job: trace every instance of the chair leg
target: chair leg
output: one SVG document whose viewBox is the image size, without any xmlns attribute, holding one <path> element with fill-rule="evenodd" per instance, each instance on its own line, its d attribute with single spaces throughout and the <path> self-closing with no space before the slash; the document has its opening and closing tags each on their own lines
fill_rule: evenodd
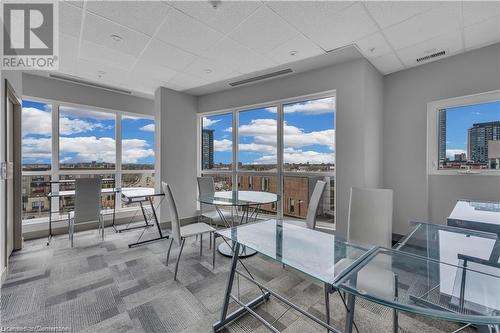
<svg viewBox="0 0 500 333">
<path fill-rule="evenodd" d="M 172 246 L 173 242 L 173 238 L 171 238 L 167 254 L 166 266 L 168 266 L 170 253 Z"/>
<path fill-rule="evenodd" d="M 212 231 L 211 235 L 213 238 L 214 244 L 213 242 L 212 253 L 213 258 L 212 259 L 212 265 L 214 270 L 215 268 L 215 264 L 216 248 L 216 237 L 214 233 Z"/>
<path fill-rule="evenodd" d="M 203 234 L 200 234 L 200 257 L 202 256 L 202 252 L 203 248 L 202 250 L 203 244 Z"/>
<path fill-rule="evenodd" d="M 180 250 L 176 263 L 174 275 L 174 279 L 176 282 L 177 278 L 178 267 L 182 252 L 185 243 L 185 239 L 182 239 L 181 244 Z"/>
<path fill-rule="evenodd" d="M 71 242 L 71 246 L 73 249 L 73 245 L 74 231 L 74 222 L 70 222 L 71 224 L 70 228 L 71 232 L 71 237 L 70 235 Z"/>
</svg>

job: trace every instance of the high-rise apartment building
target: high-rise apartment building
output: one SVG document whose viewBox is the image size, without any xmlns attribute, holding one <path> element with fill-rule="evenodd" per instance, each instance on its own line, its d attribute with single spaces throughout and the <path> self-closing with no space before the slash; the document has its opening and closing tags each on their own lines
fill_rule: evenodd
<svg viewBox="0 0 500 333">
<path fill-rule="evenodd" d="M 477 123 L 468 129 L 468 148 L 467 146 L 468 153 L 467 155 L 469 160 L 475 163 L 488 163 L 488 145 L 489 141 L 495 141 L 500 140 L 500 121 L 492 121 L 494 122 Z"/>
<path fill-rule="evenodd" d="M 441 163 L 446 161 L 446 109 L 442 109 L 444 110 L 439 110 L 438 117 L 439 127 L 438 136 L 439 134 L 438 141 L 438 154 L 439 162 L 442 162 Z"/>
<path fill-rule="evenodd" d="M 202 151 L 202 169 L 212 169 L 214 164 L 214 130 L 210 129 L 203 129 L 202 132 Z"/>
</svg>

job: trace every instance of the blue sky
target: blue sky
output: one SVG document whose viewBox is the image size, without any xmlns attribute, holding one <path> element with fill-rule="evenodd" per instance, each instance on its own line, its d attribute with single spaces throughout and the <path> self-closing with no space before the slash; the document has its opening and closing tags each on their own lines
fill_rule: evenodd
<svg viewBox="0 0 500 333">
<path fill-rule="evenodd" d="M 115 152 L 115 118 L 114 114 L 96 111 L 88 109 L 64 106 L 60 106 L 59 126 L 60 130 L 60 163 L 89 162 L 93 161 L 115 163 L 116 159 Z M 50 163 L 51 154 L 50 150 L 51 142 L 51 117 L 50 106 L 40 103 L 24 100 L 23 105 L 23 163 Z M 154 120 L 124 115 L 122 121 L 122 163 L 131 163 L 150 164 L 154 163 Z"/>
<path fill-rule="evenodd" d="M 446 138 L 447 146 L 447 156 L 453 159 L 455 153 L 466 152 L 467 148 L 467 137 L 468 129 L 475 123 L 487 122 L 500 120 L 500 101 L 485 103 L 447 109 L 447 120 L 446 118 L 447 128 Z"/>
<path fill-rule="evenodd" d="M 335 102 L 334 98 L 321 99 L 290 104 L 285 106 L 284 125 L 284 155 L 285 163 L 335 163 L 335 129 L 334 114 Z M 276 108 L 260 108 L 239 113 L 239 151 L 238 160 L 244 164 L 276 164 L 277 127 L 277 115 Z M 214 130 L 214 162 L 229 164 L 232 160 L 231 148 L 232 144 L 232 114 L 209 116 L 204 118 L 203 127 Z"/>
</svg>

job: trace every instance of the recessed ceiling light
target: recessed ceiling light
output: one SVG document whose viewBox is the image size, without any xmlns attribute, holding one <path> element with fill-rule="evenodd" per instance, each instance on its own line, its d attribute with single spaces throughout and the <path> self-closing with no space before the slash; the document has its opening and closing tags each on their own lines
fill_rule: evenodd
<svg viewBox="0 0 500 333">
<path fill-rule="evenodd" d="M 372 47 L 368 50 L 372 53 L 377 49 L 374 47 Z"/>
<path fill-rule="evenodd" d="M 204 69 L 205 73 L 209 74 L 213 72 L 212 71 L 211 69 L 205 69 L 205 71 Z"/>
<path fill-rule="evenodd" d="M 101 77 L 106 74 L 106 72 L 102 70 L 98 70 L 97 73 L 99 78 L 103 78 Z"/>
<path fill-rule="evenodd" d="M 122 37 L 118 35 L 114 34 L 113 34 L 111 35 L 110 36 L 110 37 L 113 41 L 118 42 L 122 41 Z"/>
<path fill-rule="evenodd" d="M 288 53 L 292 56 L 295 56 L 298 52 L 299 51 L 293 50 Z"/>
</svg>

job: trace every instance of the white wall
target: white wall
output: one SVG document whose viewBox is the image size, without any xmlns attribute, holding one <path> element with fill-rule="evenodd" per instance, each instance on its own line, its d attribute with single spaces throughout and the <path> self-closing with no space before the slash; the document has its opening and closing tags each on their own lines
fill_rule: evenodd
<svg viewBox="0 0 500 333">
<path fill-rule="evenodd" d="M 153 99 L 118 93 L 102 89 L 72 83 L 46 77 L 27 74 L 23 74 L 23 94 L 27 96 L 91 106 L 148 115 L 154 115 L 154 103 Z"/>
<path fill-rule="evenodd" d="M 197 135 L 196 124 L 197 98 L 193 96 L 166 88 L 160 86 L 155 93 L 155 109 L 156 153 L 155 180 L 158 191 L 161 186 L 161 181 L 165 181 L 171 185 L 175 197 L 180 218 L 190 218 L 196 216 L 197 202 L 197 187 L 196 183 L 197 167 Z M 166 205 L 162 205 L 160 212 L 160 219 L 163 223 L 171 219 L 166 209 Z"/>
<path fill-rule="evenodd" d="M 381 186 L 382 182 L 381 160 L 377 157 L 381 154 L 381 146 L 376 144 L 381 141 L 382 125 L 381 121 L 372 121 L 382 114 L 382 76 L 364 59 L 353 61 L 290 76 L 279 79 L 202 96 L 198 100 L 198 112 L 213 111 L 230 108 L 305 95 L 335 89 L 337 94 L 336 134 L 337 200 L 337 233 L 345 237 L 347 229 L 346 225 L 348 209 L 350 188 L 354 186 Z M 367 164 L 370 168 L 369 172 L 365 172 Z"/>
<path fill-rule="evenodd" d="M 4 137 L 3 129 L 4 129 L 6 119 L 5 100 L 5 79 L 7 79 L 19 97 L 22 97 L 22 77 L 21 72 L 15 71 L 3 70 L 0 75 L 1 79 L 0 120 L 0 128 L 2 132 L 0 136 L 0 161 L 4 161 L 6 155 Z M 5 276 L 5 270 L 7 263 L 5 259 L 6 233 L 6 221 L 4 220 L 5 216 L 6 203 L 5 188 L 5 181 L 0 180 L 0 273 L 3 279 Z"/>
<path fill-rule="evenodd" d="M 454 201 L 458 198 L 471 198 L 500 200 L 499 178 L 469 175 L 433 176 L 429 178 L 429 189 L 427 185 L 426 160 L 426 132 L 427 102 L 500 89 L 500 44 L 494 45 L 389 75 L 384 78 L 384 130 L 383 141 L 384 171 L 383 178 L 385 187 L 394 189 L 394 207 L 395 211 L 393 232 L 403 234 L 408 232 L 408 220 L 428 220 L 434 223 L 446 223 L 445 219 L 451 211 Z"/>
</svg>

